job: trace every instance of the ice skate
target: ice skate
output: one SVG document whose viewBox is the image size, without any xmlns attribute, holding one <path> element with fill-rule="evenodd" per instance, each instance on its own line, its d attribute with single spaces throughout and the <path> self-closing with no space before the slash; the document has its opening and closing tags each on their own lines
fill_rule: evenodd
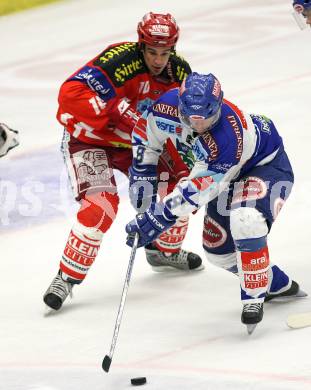
<svg viewBox="0 0 311 390">
<path fill-rule="evenodd" d="M 298 298 L 302 298 L 307 296 L 307 292 L 306 294 L 302 289 L 301 291 L 299 284 L 293 280 L 291 285 L 290 288 L 282 292 L 274 294 L 272 293 L 266 293 L 265 302 L 268 302 L 272 300 L 276 302 L 286 302 L 293 299 Z"/>
<path fill-rule="evenodd" d="M 242 313 L 241 318 L 242 323 L 246 325 L 248 334 L 252 334 L 258 323 L 262 320 L 263 316 L 263 303 L 248 303 L 243 305 L 243 309 Z"/>
<path fill-rule="evenodd" d="M 72 292 L 73 284 L 67 281 L 64 281 L 61 276 L 61 272 L 60 269 L 58 273 L 45 293 L 43 299 L 48 308 L 55 310 L 59 310 L 69 294 L 72 299 Z"/>
<path fill-rule="evenodd" d="M 147 262 L 152 266 L 153 270 L 158 272 L 165 271 L 169 269 L 174 269 L 188 271 L 196 271 L 204 269 L 201 258 L 196 253 L 188 252 L 182 249 L 178 253 L 174 253 L 167 255 L 160 251 L 152 244 L 149 244 L 145 249 Z"/>
</svg>

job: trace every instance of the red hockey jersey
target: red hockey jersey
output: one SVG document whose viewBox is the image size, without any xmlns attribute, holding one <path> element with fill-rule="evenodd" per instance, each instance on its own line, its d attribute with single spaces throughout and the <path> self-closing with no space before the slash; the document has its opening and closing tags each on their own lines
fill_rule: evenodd
<svg viewBox="0 0 311 390">
<path fill-rule="evenodd" d="M 86 143 L 105 146 L 131 148 L 131 128 L 121 125 L 122 104 L 129 104 L 136 111 L 141 113 L 165 92 L 180 85 L 184 79 L 191 71 L 189 64 L 174 52 L 171 53 L 167 66 L 159 76 L 152 76 L 145 63 L 141 50 L 136 42 L 125 42 L 112 45 L 77 71 L 62 84 L 59 94 L 59 107 L 57 115 L 58 121 L 76 138 Z"/>
</svg>

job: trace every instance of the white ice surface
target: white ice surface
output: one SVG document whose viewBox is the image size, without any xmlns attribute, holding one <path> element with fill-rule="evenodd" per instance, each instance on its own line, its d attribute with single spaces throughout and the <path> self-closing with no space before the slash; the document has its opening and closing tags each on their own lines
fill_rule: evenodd
<svg viewBox="0 0 311 390">
<path fill-rule="evenodd" d="M 76 207 L 66 188 L 66 175 L 58 149 L 62 131 L 55 118 L 58 88 L 64 79 L 90 58 L 111 43 L 136 38 L 135 30 L 138 19 L 147 11 L 168 11 L 175 15 L 182 29 L 179 49 L 191 63 L 193 70 L 216 73 L 222 83 L 225 95 L 247 111 L 264 114 L 273 118 L 283 138 L 296 175 L 296 183 L 291 196 L 274 226 L 269 239 L 271 258 L 289 273 L 307 292 L 311 293 L 310 218 L 311 115 L 310 110 L 311 70 L 311 31 L 300 32 L 291 15 L 291 1 L 275 0 L 250 1 L 246 0 L 193 0 L 187 3 L 175 0 L 141 1 L 74 0 L 0 18 L 0 119 L 21 132 L 21 145 L 0 161 L 1 189 L 0 229 L 1 233 L 0 327 L 0 390 L 121 390 L 130 388 L 130 377 L 147 376 L 148 383 L 144 388 L 152 390 L 245 390 L 306 390 L 311 388 L 311 328 L 294 331 L 286 328 L 285 319 L 290 313 L 311 310 L 310 299 L 284 304 L 266 304 L 264 319 L 252 336 L 248 336 L 240 321 L 239 280 L 208 264 L 204 271 L 189 275 L 178 273 L 154 274 L 145 262 L 143 250 L 138 251 L 124 316 L 114 357 L 109 374 L 102 372 L 101 361 L 109 349 L 130 251 L 125 244 L 124 225 L 134 214 L 125 197 L 126 181 L 118 175 L 123 195 L 117 220 L 104 239 L 99 256 L 84 284 L 74 289 L 75 299 L 67 302 L 58 314 L 45 316 L 42 296 L 57 270 L 59 260 L 74 217 Z M 202 212 L 192 218 L 185 246 L 204 256 L 201 246 Z"/>
</svg>

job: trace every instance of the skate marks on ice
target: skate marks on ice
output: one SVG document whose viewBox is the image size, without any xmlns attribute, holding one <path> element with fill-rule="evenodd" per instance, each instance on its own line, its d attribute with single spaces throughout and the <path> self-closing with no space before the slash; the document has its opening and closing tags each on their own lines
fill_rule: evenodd
<svg viewBox="0 0 311 390">
<path fill-rule="evenodd" d="M 121 370 L 117 368 L 107 375 L 99 368 L 92 368 L 85 366 L 71 368 L 67 366 L 50 368 L 33 367 L 25 369 L 9 369 L 1 370 L 0 378 L 6 385 L 6 390 L 83 390 L 87 389 L 98 390 L 124 390 L 132 388 L 129 379 L 138 376 L 146 376 L 147 384 L 143 387 L 149 390 L 209 390 L 223 390 L 227 389 L 234 390 L 308 390 L 311 385 L 311 380 L 306 378 L 265 373 L 254 373 L 245 371 L 201 369 L 186 366 L 182 367 L 173 367 L 169 365 L 158 369 L 152 367 Z"/>
</svg>

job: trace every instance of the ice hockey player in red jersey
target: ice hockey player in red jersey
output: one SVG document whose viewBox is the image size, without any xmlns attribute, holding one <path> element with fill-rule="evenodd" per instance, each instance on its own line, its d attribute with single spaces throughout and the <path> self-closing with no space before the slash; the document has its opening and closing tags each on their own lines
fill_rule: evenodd
<svg viewBox="0 0 311 390">
<path fill-rule="evenodd" d="M 65 246 L 60 262 L 59 271 L 44 295 L 45 304 L 55 310 L 59 310 L 75 284 L 79 284 L 84 280 L 98 253 L 104 233 L 108 231 L 116 217 L 119 200 L 118 191 L 113 172 L 113 168 L 127 174 L 132 161 L 131 136 L 133 128 L 143 112 L 161 95 L 169 89 L 180 86 L 185 77 L 191 72 L 189 64 L 181 57 L 176 54 L 175 46 L 179 37 L 179 29 L 174 18 L 169 14 L 157 14 L 150 12 L 137 24 L 138 42 L 124 42 L 111 45 L 68 78 L 60 87 L 57 119 L 65 127 L 62 149 L 76 199 L 81 205 Z M 174 268 L 188 271 L 202 269 L 202 260 L 198 255 L 181 249 L 188 223 L 188 218 L 181 218 L 166 232 L 145 248 L 147 260 L 155 270 Z M 169 144 L 161 157 L 158 170 L 150 180 L 167 180 L 167 191 L 172 190 L 181 177 L 188 175 L 187 167 L 180 158 L 173 144 Z"/>
</svg>

